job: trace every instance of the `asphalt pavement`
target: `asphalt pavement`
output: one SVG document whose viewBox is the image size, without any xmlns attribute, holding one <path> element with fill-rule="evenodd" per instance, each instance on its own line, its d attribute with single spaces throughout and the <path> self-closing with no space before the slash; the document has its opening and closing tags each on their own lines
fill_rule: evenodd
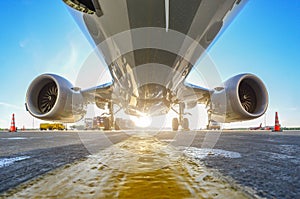
<svg viewBox="0 0 300 199">
<path fill-rule="evenodd" d="M 90 157 L 104 150 L 110 149 L 116 145 L 124 146 L 123 142 L 137 135 L 150 136 L 179 152 L 183 156 L 189 157 L 199 164 L 216 173 L 222 178 L 240 189 L 243 189 L 253 197 L 274 198 L 300 198 L 300 132 L 294 131 L 281 132 L 257 131 L 222 131 L 218 132 L 212 131 L 190 131 L 186 132 L 158 131 L 125 131 L 101 132 L 92 131 L 88 132 L 24 132 L 12 133 L 0 132 L 0 195 L 5 196 L 20 185 L 32 182 L 36 179 L 51 172 L 64 167 L 86 161 Z M 144 162 L 150 159 L 140 158 Z M 114 166 L 107 162 L 106 166 Z M 162 168 L 167 166 L 162 164 Z"/>
</svg>

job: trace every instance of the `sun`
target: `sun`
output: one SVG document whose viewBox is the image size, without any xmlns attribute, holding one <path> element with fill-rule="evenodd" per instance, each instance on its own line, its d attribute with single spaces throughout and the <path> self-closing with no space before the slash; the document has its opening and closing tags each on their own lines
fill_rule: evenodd
<svg viewBox="0 0 300 199">
<path fill-rule="evenodd" d="M 150 126 L 152 121 L 151 117 L 147 116 L 131 116 L 131 120 L 134 122 L 137 127 L 145 128 L 146 127 Z"/>
</svg>

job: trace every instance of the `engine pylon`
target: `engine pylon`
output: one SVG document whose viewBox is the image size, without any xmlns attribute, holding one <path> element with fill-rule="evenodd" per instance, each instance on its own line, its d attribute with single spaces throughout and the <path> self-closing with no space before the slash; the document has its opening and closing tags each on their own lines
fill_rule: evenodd
<svg viewBox="0 0 300 199">
<path fill-rule="evenodd" d="M 13 113 L 12 116 L 11 124 L 9 132 L 16 132 L 17 130 L 15 124 L 15 117 Z"/>
<path fill-rule="evenodd" d="M 281 125 L 279 124 L 278 113 L 279 112 L 275 112 L 275 123 L 274 130 L 272 131 L 277 132 L 281 132 Z"/>
</svg>

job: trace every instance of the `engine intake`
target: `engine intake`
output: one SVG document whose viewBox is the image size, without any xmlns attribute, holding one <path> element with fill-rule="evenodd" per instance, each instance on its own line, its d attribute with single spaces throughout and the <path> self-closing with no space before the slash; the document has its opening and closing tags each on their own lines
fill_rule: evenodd
<svg viewBox="0 0 300 199">
<path fill-rule="evenodd" d="M 241 74 L 233 77 L 229 79 L 224 83 L 224 87 L 220 87 L 215 89 L 211 94 L 212 110 L 212 119 L 221 122 L 234 122 L 248 120 L 257 118 L 264 114 L 267 109 L 268 103 L 268 94 L 265 86 L 261 80 L 256 76 L 252 74 Z"/>
<path fill-rule="evenodd" d="M 30 114 L 35 117 L 44 120 L 54 121 L 69 122 L 75 122 L 83 118 L 86 112 L 86 108 L 83 99 L 82 94 L 78 91 L 75 90 L 70 82 L 64 78 L 60 76 L 52 74 L 43 74 L 34 79 L 30 85 L 27 91 L 26 98 L 26 107 Z"/>
</svg>

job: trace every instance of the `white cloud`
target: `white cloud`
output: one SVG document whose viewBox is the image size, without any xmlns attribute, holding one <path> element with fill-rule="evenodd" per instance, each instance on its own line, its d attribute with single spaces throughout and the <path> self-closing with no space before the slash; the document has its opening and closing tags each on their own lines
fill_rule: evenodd
<svg viewBox="0 0 300 199">
<path fill-rule="evenodd" d="M 297 107 L 291 107 L 286 109 L 288 111 L 298 111 L 300 109 Z"/>
<path fill-rule="evenodd" d="M 48 54 L 46 59 L 40 59 L 41 56 L 36 56 L 37 64 L 35 65 L 43 66 L 43 68 L 40 68 L 39 71 L 46 72 L 54 73 L 60 75 L 61 75 L 73 83 L 75 81 L 79 71 L 84 61 L 88 56 L 92 50 L 85 38 L 79 38 L 73 31 L 66 36 L 67 44 L 61 48 L 54 54 L 50 58 Z M 46 62 L 43 60 L 47 60 Z"/>
<path fill-rule="evenodd" d="M 24 109 L 22 107 L 14 105 L 15 104 L 4 103 L 6 102 L 0 102 L 0 106 L 2 106 L 10 108 L 19 109 L 17 110 Z"/>
</svg>

